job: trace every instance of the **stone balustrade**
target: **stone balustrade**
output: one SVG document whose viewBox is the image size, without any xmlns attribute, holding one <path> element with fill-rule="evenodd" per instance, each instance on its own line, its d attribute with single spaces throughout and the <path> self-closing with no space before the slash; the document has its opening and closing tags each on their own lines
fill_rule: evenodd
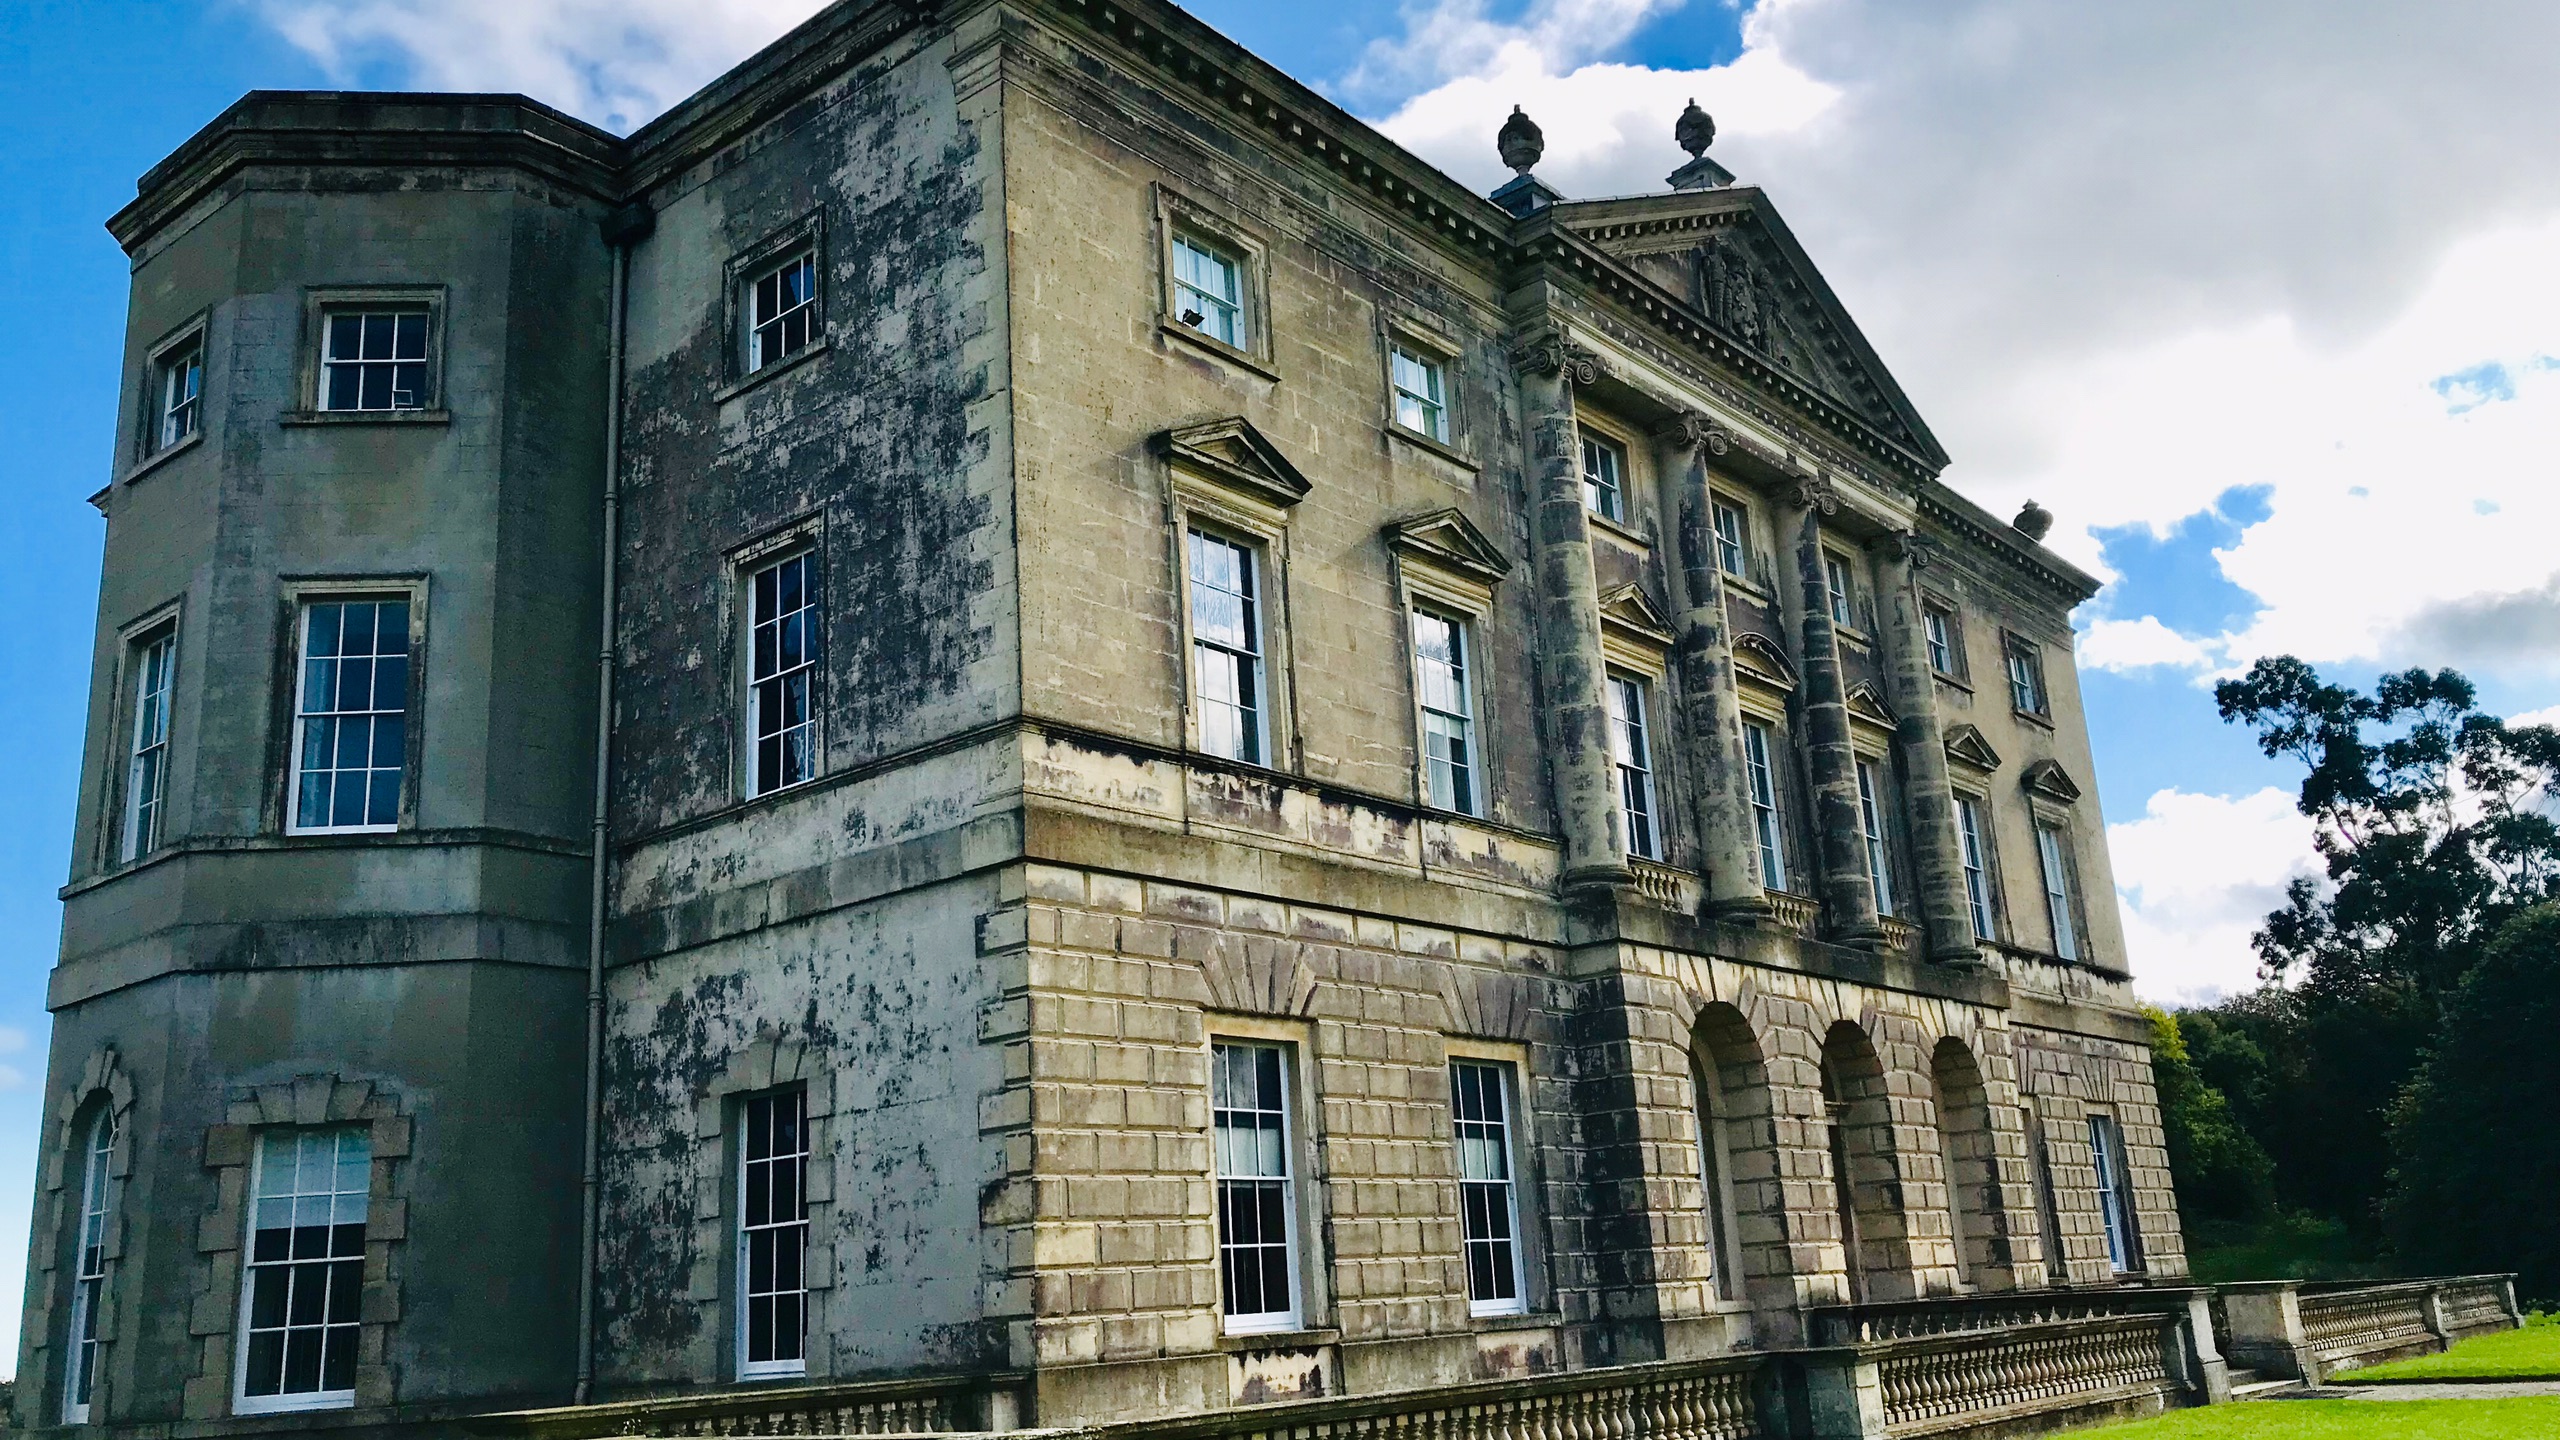
<svg viewBox="0 0 2560 1440">
<path fill-rule="evenodd" d="M 2225 1333 L 2222 1346 L 2233 1362 L 2267 1373 L 2317 1383 L 2334 1372 L 2412 1355 L 2439 1352 L 2458 1339 L 2513 1327 L 2521 1322 L 2513 1297 L 2511 1275 L 2438 1278 L 2384 1283 L 2256 1282 L 2219 1287 Z"/>
<path fill-rule="evenodd" d="M 1761 1433 L 1753 1380 L 1767 1363 L 1763 1356 L 1744 1354 L 1711 1359 L 1596 1369 L 1542 1377 L 1473 1383 L 1411 1391 L 1250 1407 L 1106 1426 L 1081 1433 L 1111 1440 L 1752 1440 Z"/>
<path fill-rule="evenodd" d="M 1818 933 L 1819 905 L 1813 898 L 1787 891 L 1771 890 L 1764 893 L 1770 908 L 1770 920 L 1777 928 L 1810 937 Z"/>
<path fill-rule="evenodd" d="M 1962 1332 L 1887 1342 L 1871 1351 L 1878 1375 L 1884 1435 L 1899 1438 L 1996 1427 L 2016 1419 L 2072 1412 L 2071 1419 L 2146 1413 L 2179 1405 L 2186 1391 L 2175 1315 L 2151 1312 L 2066 1321 L 1992 1332 Z"/>
<path fill-rule="evenodd" d="M 2477 1335 L 2515 1328 L 2521 1322 L 2510 1276 L 2483 1276 L 2462 1278 L 2438 1283 L 2435 1294 L 2441 1333 L 2448 1344 Z"/>
<path fill-rule="evenodd" d="M 480 1415 L 462 1422 L 466 1431 L 498 1440 L 588 1440 L 624 1436 L 828 1436 L 910 1434 L 1015 1430 L 1019 1426 L 1028 1376 L 1010 1373 L 780 1388 L 766 1388 Z"/>
</svg>

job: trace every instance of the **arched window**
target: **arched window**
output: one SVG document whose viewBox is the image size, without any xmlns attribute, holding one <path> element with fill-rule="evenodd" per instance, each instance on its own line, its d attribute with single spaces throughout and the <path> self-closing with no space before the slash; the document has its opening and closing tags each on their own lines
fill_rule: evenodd
<svg viewBox="0 0 2560 1440">
<path fill-rule="evenodd" d="M 1731 1004 L 1716 1001 L 1701 1009 L 1692 1032 L 1692 1078 L 1710 1280 L 1716 1295 L 1725 1301 L 1745 1301 L 1755 1280 L 1764 1286 L 1772 1303 L 1793 1304 L 1792 1265 L 1782 1177 L 1789 1169 L 1777 1153 L 1770 1088 L 1762 1049 L 1747 1019 Z M 1743 1217 L 1754 1217 L 1754 1227 L 1747 1240 Z"/>
<path fill-rule="evenodd" d="M 114 1107 L 101 1103 L 85 1134 L 82 1157 L 77 1243 L 66 1357 L 64 1423 L 88 1423 L 100 1349 L 99 1331 L 106 1270 L 107 1237 L 113 1202 L 110 1168 L 116 1135 Z"/>
<path fill-rule="evenodd" d="M 1864 1029 L 1843 1020 L 1833 1025 L 1824 1040 L 1821 1075 L 1828 1125 L 1833 1187 L 1851 1304 L 1913 1298 L 1916 1278 L 1904 1211 L 1901 1158 L 1895 1148 L 1893 1103 L 1881 1059 Z"/>
<path fill-rule="evenodd" d="M 1932 1079 L 1958 1276 L 1964 1282 L 1988 1289 L 2008 1289 L 2014 1284 L 2006 1221 L 1998 1178 L 1988 1095 L 1976 1059 L 1963 1041 L 1951 1036 L 1940 1040 L 1932 1055 Z"/>
</svg>

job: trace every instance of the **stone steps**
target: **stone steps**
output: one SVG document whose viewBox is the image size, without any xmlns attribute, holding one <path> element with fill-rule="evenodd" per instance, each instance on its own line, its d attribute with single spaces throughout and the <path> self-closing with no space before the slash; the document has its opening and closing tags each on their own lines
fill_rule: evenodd
<svg viewBox="0 0 2560 1440">
<path fill-rule="evenodd" d="M 2231 1400 L 2236 1402 L 2272 1398 L 2304 1388 L 2298 1379 L 2283 1377 L 2266 1377 L 2253 1370 L 2234 1367 L 2229 1370 Z"/>
</svg>

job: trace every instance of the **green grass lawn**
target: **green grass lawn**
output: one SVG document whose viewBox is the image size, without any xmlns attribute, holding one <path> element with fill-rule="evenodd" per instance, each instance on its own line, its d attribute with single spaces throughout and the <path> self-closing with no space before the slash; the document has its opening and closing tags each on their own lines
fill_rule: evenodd
<svg viewBox="0 0 2560 1440">
<path fill-rule="evenodd" d="M 2498 1400 L 2406 1401 L 2325 1400 L 2321 1401 L 2264 1401 L 2181 1410 L 2149 1420 L 2075 1433 L 2071 1440 L 2276 1440 L 2547 1440 L 2560 1435 L 2560 1397 Z"/>
<path fill-rule="evenodd" d="M 2507 1378 L 2560 1376 L 2560 1315 L 2537 1314 L 2529 1316 L 2524 1328 L 2480 1336 L 2459 1343 L 2441 1354 L 2416 1357 L 2336 1374 L 2332 1382 L 2346 1385 L 2396 1380 L 2487 1380 Z"/>
</svg>

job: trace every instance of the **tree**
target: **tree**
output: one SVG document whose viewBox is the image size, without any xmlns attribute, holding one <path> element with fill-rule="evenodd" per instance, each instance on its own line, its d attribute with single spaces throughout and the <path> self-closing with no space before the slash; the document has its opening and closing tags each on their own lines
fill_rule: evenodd
<svg viewBox="0 0 2560 1440">
<path fill-rule="evenodd" d="M 2441 1034 L 2394 1110 L 2390 1136 L 2398 1158 L 2388 1213 L 2391 1237 L 2406 1267 L 2434 1273 L 2518 1272 L 2518 1289 L 2528 1297 L 2560 1297 L 2560 1212 L 2551 1201 L 2560 1191 L 2560 1126 L 2551 1121 L 2551 1105 L 2560 1092 L 2560 1017 L 2560 907 L 2542 905 L 2511 918 L 2446 1003 Z"/>
<path fill-rule="evenodd" d="M 2178 1196 L 2182 1217 L 2191 1232 L 2199 1222 L 2245 1223 L 2265 1218 L 2274 1211 L 2274 1164 L 2260 1143 L 2236 1121 L 2228 1098 L 2205 1079 L 2193 1063 L 2177 1017 L 2146 1007 L 2153 1031 L 2152 1064 L 2171 1170 L 2178 1178 Z"/>
<path fill-rule="evenodd" d="M 2306 767 L 2297 807 L 2312 820 L 2325 880 L 2298 879 L 2253 939 L 2270 991 L 2240 1007 L 2223 1007 L 2265 1062 L 2264 1100 L 2238 1107 L 2275 1157 L 2281 1198 L 2372 1232 L 2391 1161 L 2387 1116 L 2438 1029 L 2444 1004 L 2507 919 L 2554 896 L 2560 877 L 2560 828 L 2540 807 L 2560 792 L 2560 734 L 2545 726 L 2510 726 L 2478 711 L 2472 685 L 2455 671 L 2410 670 L 2381 677 L 2370 695 L 2324 682 L 2306 663 L 2289 656 L 2258 660 L 2245 677 L 2215 687 L 2221 716 L 2254 731 L 2262 752 Z"/>
</svg>

